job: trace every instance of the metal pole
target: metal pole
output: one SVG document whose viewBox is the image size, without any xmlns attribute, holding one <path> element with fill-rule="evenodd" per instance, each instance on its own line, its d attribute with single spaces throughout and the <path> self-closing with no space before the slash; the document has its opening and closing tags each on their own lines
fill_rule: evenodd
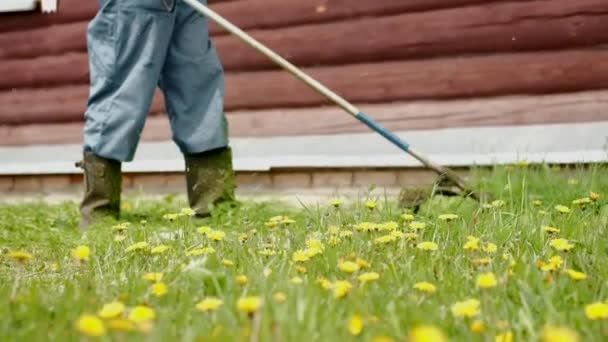
<svg viewBox="0 0 608 342">
<path fill-rule="evenodd" d="M 407 153 L 420 162 L 426 167 L 453 180 L 456 185 L 463 190 L 467 191 L 467 188 L 463 180 L 447 168 L 436 164 L 411 149 L 409 145 L 395 134 L 384 127 L 342 97 L 331 90 L 321 83 L 305 73 L 275 52 L 258 41 L 208 7 L 197 0 L 182 0 L 198 12 L 212 20 L 228 32 L 236 36 L 244 42 L 277 64 L 313 89 L 333 102 L 360 121 L 384 137 L 402 150 Z"/>
</svg>

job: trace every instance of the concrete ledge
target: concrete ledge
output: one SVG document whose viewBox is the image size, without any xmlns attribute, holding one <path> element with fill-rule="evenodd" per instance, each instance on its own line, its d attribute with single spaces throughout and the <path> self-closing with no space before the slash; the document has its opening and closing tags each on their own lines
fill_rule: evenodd
<svg viewBox="0 0 608 342">
<path fill-rule="evenodd" d="M 453 167 L 464 167 L 515 163 L 523 159 L 533 163 L 595 163 L 608 161 L 608 120 L 604 122 L 504 127 L 462 128 L 423 131 L 397 132 L 400 137 L 409 142 L 418 151 L 437 163 Z M 420 163 L 376 134 L 371 133 L 358 134 L 257 138 L 235 138 L 230 142 L 233 149 L 235 170 L 243 172 L 267 172 L 277 169 L 304 169 L 407 168 L 420 168 Z M 42 146 L 0 147 L 0 175 L 13 175 L 78 174 L 82 171 L 74 167 L 74 162 L 81 158 L 81 145 L 52 145 Z M 144 143 L 139 146 L 135 161 L 124 165 L 123 170 L 127 173 L 161 173 L 182 172 L 184 168 L 182 157 L 175 145 L 169 142 Z M 316 183 L 314 179 L 298 179 L 299 184 Z M 323 182 L 317 178 L 316 182 Z"/>
</svg>

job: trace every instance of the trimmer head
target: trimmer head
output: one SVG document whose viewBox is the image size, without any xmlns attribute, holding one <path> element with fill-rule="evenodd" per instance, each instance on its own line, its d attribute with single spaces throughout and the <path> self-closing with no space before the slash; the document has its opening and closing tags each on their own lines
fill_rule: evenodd
<svg viewBox="0 0 608 342">
<path fill-rule="evenodd" d="M 445 175 L 441 175 L 433 185 L 413 188 L 405 188 L 401 190 L 398 200 L 400 208 L 409 209 L 416 213 L 422 204 L 434 196 L 459 197 L 472 199 L 479 202 L 486 201 L 492 196 L 486 193 L 480 194 L 468 189 L 464 190 L 455 182 L 449 177 Z"/>
</svg>

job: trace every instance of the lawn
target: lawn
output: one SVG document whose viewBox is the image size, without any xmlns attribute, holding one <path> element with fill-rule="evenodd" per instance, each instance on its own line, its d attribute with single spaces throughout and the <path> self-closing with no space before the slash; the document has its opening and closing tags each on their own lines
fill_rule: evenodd
<svg viewBox="0 0 608 342">
<path fill-rule="evenodd" d="M 211 219 L 192 218 L 182 199 L 171 197 L 156 201 L 128 198 L 124 200 L 122 221 L 102 223 L 83 235 L 77 230 L 77 205 L 36 203 L 0 205 L 0 341 L 148 340 L 153 341 L 407 341 L 604 341 L 608 339 L 608 200 L 608 169 L 604 166 L 565 169 L 522 165 L 475 171 L 474 182 L 479 189 L 493 193 L 496 201 L 481 204 L 461 199 L 434 198 L 415 213 L 401 208 L 380 189 L 368 189 L 359 196 L 305 204 L 295 207 L 273 202 L 245 202 L 234 208 L 219 208 Z"/>
</svg>

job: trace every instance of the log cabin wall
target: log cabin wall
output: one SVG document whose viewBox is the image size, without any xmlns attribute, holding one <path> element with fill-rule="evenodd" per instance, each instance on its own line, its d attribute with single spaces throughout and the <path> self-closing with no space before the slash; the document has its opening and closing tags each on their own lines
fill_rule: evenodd
<svg viewBox="0 0 608 342">
<path fill-rule="evenodd" d="M 392 130 L 430 129 L 443 127 L 540 124 L 563 122 L 591 122 L 608 120 L 608 48 L 608 0 L 556 0 L 508 1 L 492 0 L 217 0 L 210 3 L 211 7 L 348 99 L 373 110 L 371 114 Z M 77 143 L 81 141 L 82 122 L 88 93 L 88 69 L 85 34 L 88 22 L 97 12 L 97 0 L 60 0 L 57 14 L 25 13 L 0 15 L 0 146 Z M 352 133 L 366 130 L 353 119 L 327 106 L 328 102 L 236 39 L 211 23 L 211 31 L 226 71 L 226 107 L 233 137 L 257 137 Z M 143 137 L 144 141 L 169 140 L 171 135 L 165 118 L 162 94 L 157 92 Z"/>
</svg>

